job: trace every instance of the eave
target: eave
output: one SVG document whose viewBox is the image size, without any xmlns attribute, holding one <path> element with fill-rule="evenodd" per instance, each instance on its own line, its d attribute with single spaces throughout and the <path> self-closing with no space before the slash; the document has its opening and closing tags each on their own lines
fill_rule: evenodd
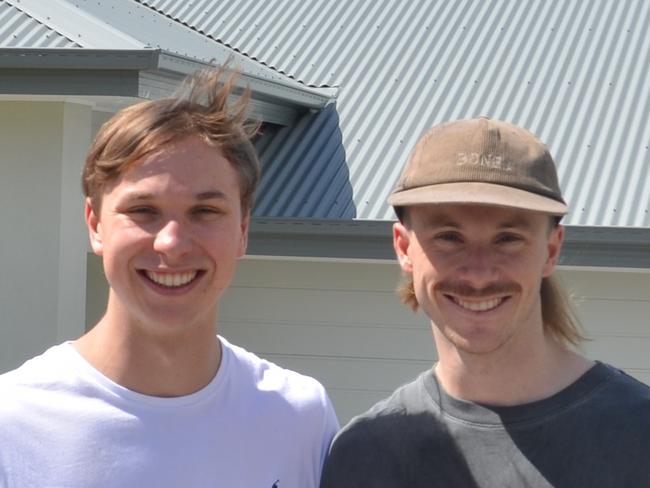
<svg viewBox="0 0 650 488">
<path fill-rule="evenodd" d="M 150 48 L 112 50 L 108 49 L 66 48 L 1 48 L 0 53 L 0 94 L 5 96 L 18 95 L 52 96 L 115 97 L 142 99 L 154 99 L 171 95 L 186 75 L 211 65 L 187 57 Z M 304 112 L 310 110 L 320 110 L 336 96 L 335 90 L 304 87 L 290 80 L 285 83 L 267 80 L 245 72 L 241 72 L 238 85 L 250 87 L 253 95 L 251 106 L 251 116 L 274 124 L 289 125 Z"/>
</svg>

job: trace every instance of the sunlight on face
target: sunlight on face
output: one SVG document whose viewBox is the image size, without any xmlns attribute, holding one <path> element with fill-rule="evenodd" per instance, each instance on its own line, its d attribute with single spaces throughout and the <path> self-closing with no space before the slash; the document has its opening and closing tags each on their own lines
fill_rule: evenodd
<svg viewBox="0 0 650 488">
<path fill-rule="evenodd" d="M 434 332 L 453 347 L 477 353 L 486 353 L 496 350 L 516 336 L 542 333 L 540 298 L 541 279 L 552 272 L 558 257 L 562 239 L 562 231 L 559 226 L 549 232 L 549 217 L 543 214 L 513 209 L 476 205 L 423 205 L 409 208 L 408 225 L 395 224 L 394 243 L 403 270 L 413 276 L 415 294 L 420 305 L 434 325 Z"/>
<path fill-rule="evenodd" d="M 231 164 L 224 158 L 219 149 L 208 145 L 198 138 L 188 138 L 171 144 L 129 169 L 107 188 L 104 194 L 100 217 L 87 205 L 87 218 L 93 250 L 103 258 L 105 272 L 111 288 L 107 313 L 119 315 L 126 322 L 160 326 L 188 327 L 195 323 L 210 324 L 214 321 L 218 299 L 232 279 L 238 258 L 244 254 L 247 242 L 248 216 L 242 215 L 237 174 Z"/>
</svg>

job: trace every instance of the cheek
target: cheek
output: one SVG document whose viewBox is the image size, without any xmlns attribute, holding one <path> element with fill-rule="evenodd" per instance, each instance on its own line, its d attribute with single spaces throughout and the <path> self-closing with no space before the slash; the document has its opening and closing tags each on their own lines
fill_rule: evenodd
<svg viewBox="0 0 650 488">
<path fill-rule="evenodd" d="M 412 277 L 413 275 L 414 289 L 418 300 L 421 304 L 429 300 L 433 297 L 434 289 L 440 278 L 440 271 L 438 266 L 434 266 L 426 257 L 425 255 L 419 255 L 411 257 L 413 266 Z"/>
<path fill-rule="evenodd" d="M 419 275 L 423 281 L 431 282 L 436 281 L 451 273 L 453 270 L 457 269 L 463 264 L 463 260 L 458 256 L 450 256 L 443 253 L 430 251 L 428 253 L 419 248 L 412 253 L 410 257 L 412 261 L 414 275 Z"/>
<path fill-rule="evenodd" d="M 195 235 L 196 242 L 200 244 L 204 251 L 216 257 L 223 256 L 238 255 L 242 245 L 243 236 L 240 229 L 230 225 L 219 225 L 199 230 Z"/>
<path fill-rule="evenodd" d="M 103 248 L 103 258 L 105 266 L 114 266 L 119 263 L 123 263 L 127 262 L 136 255 L 141 255 L 144 251 L 153 247 L 153 235 L 137 227 L 112 229 L 111 232 L 106 234 L 109 238 L 104 241 Z"/>
<path fill-rule="evenodd" d="M 517 282 L 526 288 L 530 289 L 532 293 L 536 293 L 541 283 L 542 278 L 546 275 L 546 261 L 542 253 L 536 253 L 532 256 L 521 256 L 511 260 L 507 267 L 502 268 L 508 271 L 506 278 Z"/>
<path fill-rule="evenodd" d="M 121 266 L 128 261 L 129 256 L 128 251 L 129 247 L 129 243 L 121 239 L 116 240 L 110 240 L 105 243 L 102 258 L 105 271 L 107 277 L 119 271 Z"/>
</svg>

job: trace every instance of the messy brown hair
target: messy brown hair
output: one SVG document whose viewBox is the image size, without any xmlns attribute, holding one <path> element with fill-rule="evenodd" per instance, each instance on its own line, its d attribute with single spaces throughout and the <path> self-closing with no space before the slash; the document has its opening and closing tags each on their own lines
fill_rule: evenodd
<svg viewBox="0 0 650 488">
<path fill-rule="evenodd" d="M 259 181 L 259 162 L 251 141 L 259 127 L 259 123 L 248 121 L 246 114 L 251 96 L 249 89 L 242 90 L 236 86 L 237 72 L 226 67 L 200 71 L 186 78 L 176 95 L 170 98 L 142 102 L 128 107 L 118 112 L 101 127 L 89 151 L 82 173 L 82 184 L 84 195 L 90 198 L 93 209 L 99 214 L 101 206 L 101 198 L 107 185 L 112 182 L 133 165 L 170 143 L 192 136 L 198 136 L 208 144 L 219 148 L 238 174 L 242 211 L 244 215 L 250 212 L 254 203 L 254 193 Z"/>
</svg>

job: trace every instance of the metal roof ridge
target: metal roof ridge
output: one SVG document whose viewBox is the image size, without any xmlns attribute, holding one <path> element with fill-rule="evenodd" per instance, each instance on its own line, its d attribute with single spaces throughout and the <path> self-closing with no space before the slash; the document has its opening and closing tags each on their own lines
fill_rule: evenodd
<svg viewBox="0 0 650 488">
<path fill-rule="evenodd" d="M 49 0 L 45 3 L 41 0 L 4 0 L 10 5 L 69 39 L 84 46 L 84 48 L 92 48 L 102 45 L 109 45 L 124 49 L 135 49 L 147 47 L 144 43 L 119 30 L 84 10 L 71 4 L 66 0 Z"/>
</svg>

